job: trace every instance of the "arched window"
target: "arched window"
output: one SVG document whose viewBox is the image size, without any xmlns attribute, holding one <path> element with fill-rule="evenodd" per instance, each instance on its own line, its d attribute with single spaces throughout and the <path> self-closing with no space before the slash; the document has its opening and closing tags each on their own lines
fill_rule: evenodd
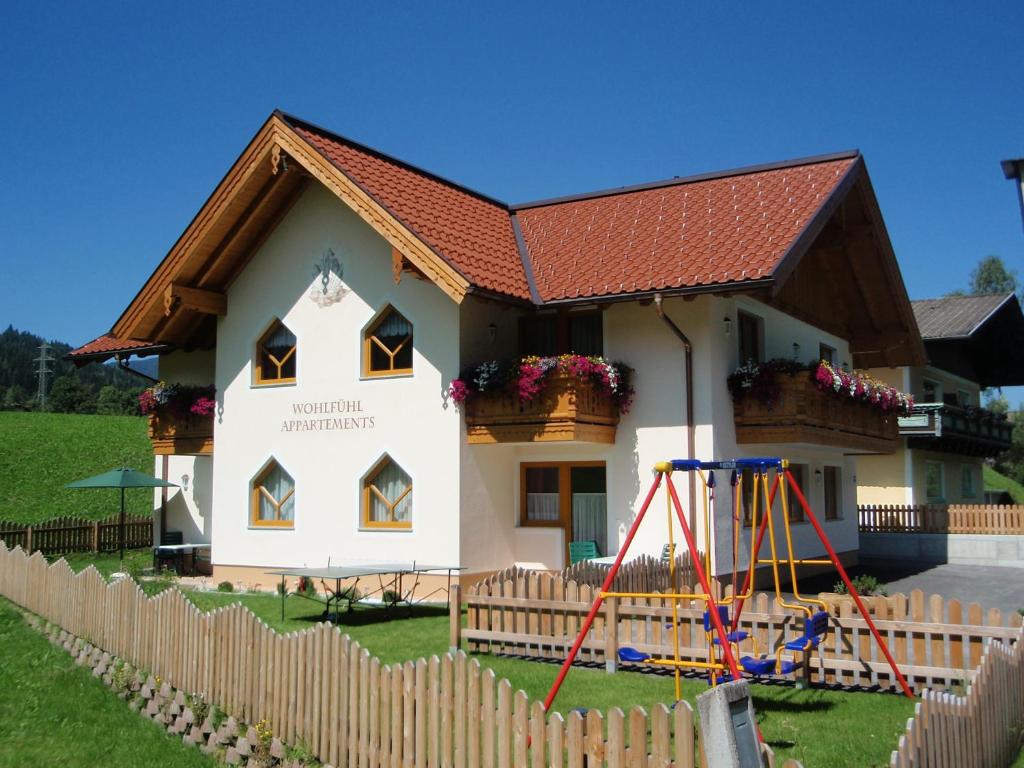
<svg viewBox="0 0 1024 768">
<path fill-rule="evenodd" d="M 367 329 L 364 336 L 364 374 L 368 376 L 382 376 L 412 373 L 413 363 L 413 325 L 393 307 L 388 307 Z"/>
<path fill-rule="evenodd" d="M 282 323 L 276 320 L 258 341 L 256 354 L 255 380 L 257 384 L 295 383 L 296 377 L 296 336 Z"/>
<path fill-rule="evenodd" d="M 294 524 L 294 495 L 295 485 L 293 479 L 276 460 L 272 460 L 253 480 L 251 495 L 251 525 L 256 526 L 283 527 L 291 528 Z"/>
<path fill-rule="evenodd" d="M 386 455 L 368 474 L 364 480 L 362 512 L 362 526 L 368 528 L 403 528 L 407 529 L 412 527 L 412 481 L 409 475 Z"/>
</svg>

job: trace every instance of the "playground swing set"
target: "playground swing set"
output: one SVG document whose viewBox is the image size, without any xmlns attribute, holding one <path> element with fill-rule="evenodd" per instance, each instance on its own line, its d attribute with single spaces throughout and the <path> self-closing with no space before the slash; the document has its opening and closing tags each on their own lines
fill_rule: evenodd
<svg viewBox="0 0 1024 768">
<path fill-rule="evenodd" d="M 674 460 L 656 463 L 653 483 L 616 557 L 545 700 L 545 709 L 549 710 L 605 599 L 653 598 L 670 600 L 673 620 L 665 626 L 671 630 L 672 655 L 657 657 L 626 646 L 618 648 L 619 661 L 671 668 L 674 672 L 676 700 L 680 699 L 682 670 L 699 670 L 712 686 L 747 676 L 758 678 L 787 676 L 809 665 L 810 656 L 828 633 L 830 613 L 825 602 L 799 594 L 797 565 L 834 565 L 906 697 L 914 696 L 826 535 L 784 459 L 778 458 L 744 458 L 722 461 Z M 675 550 L 673 516 L 678 520 L 702 592 L 675 592 L 675 560 L 669 559 L 670 581 L 673 591 L 662 593 L 616 592 L 610 588 L 636 534 L 663 482 L 666 487 L 667 549 Z M 752 597 L 756 566 L 770 564 L 777 603 L 803 620 L 802 636 L 761 652 L 752 633 L 739 629 L 744 602 Z M 716 600 L 711 588 L 711 531 L 718 505 L 716 472 L 730 471 L 731 500 L 732 590 L 726 597 Z M 702 486 L 704 547 L 699 553 L 671 477 L 674 472 L 696 473 Z M 703 626 L 708 646 L 707 661 L 681 658 L 679 604 L 704 603 Z M 790 525 L 790 491 L 814 529 L 829 557 L 799 560 L 795 555 Z M 742 588 L 736 592 L 740 551 L 744 469 L 752 472 L 750 553 Z M 777 496 L 780 502 L 782 526 L 786 545 L 785 558 L 779 558 L 773 508 Z M 788 566 L 793 600 L 783 599 L 779 566 Z M 769 557 L 760 557 L 761 548 L 766 531 L 769 539 Z M 744 656 L 739 649 L 748 640 L 752 651 Z M 787 651 L 793 658 L 783 658 Z"/>
</svg>

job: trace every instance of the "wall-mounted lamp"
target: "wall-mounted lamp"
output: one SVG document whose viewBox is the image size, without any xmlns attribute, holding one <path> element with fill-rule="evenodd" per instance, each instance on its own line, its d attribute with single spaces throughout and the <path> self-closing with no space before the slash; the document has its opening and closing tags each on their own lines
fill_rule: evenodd
<svg viewBox="0 0 1024 768">
<path fill-rule="evenodd" d="M 815 483 L 819 485 L 822 483 L 823 477 L 823 473 L 821 469 L 816 469 L 814 473 Z"/>
<path fill-rule="evenodd" d="M 732 319 L 727 316 L 723 318 L 724 331 L 726 336 L 731 336 Z"/>
<path fill-rule="evenodd" d="M 793 355 L 794 360 L 799 360 L 800 344 L 796 342 L 792 343 Z"/>
<path fill-rule="evenodd" d="M 181 477 L 181 487 L 183 491 L 187 492 L 188 490 L 189 482 L 190 478 L 188 474 L 183 474 Z"/>
<path fill-rule="evenodd" d="M 493 322 L 488 325 L 488 335 L 490 343 L 494 343 L 496 339 L 498 328 L 496 324 Z"/>
</svg>

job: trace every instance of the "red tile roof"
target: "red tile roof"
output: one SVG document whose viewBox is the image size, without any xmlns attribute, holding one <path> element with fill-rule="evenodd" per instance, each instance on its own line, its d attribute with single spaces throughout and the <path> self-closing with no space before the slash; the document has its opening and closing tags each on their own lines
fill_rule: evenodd
<svg viewBox="0 0 1024 768">
<path fill-rule="evenodd" d="M 862 166 L 858 152 L 820 157 L 514 206 L 509 205 L 293 117 L 275 112 L 292 130 L 396 218 L 478 290 L 536 304 L 591 299 L 662 290 L 691 289 L 771 278 L 787 255 L 814 234 L 827 204 L 856 166 Z M 113 352 L 170 348 L 150 341 L 118 338 L 109 333 L 70 353 L 81 360 L 112 356 Z"/>
<path fill-rule="evenodd" d="M 637 189 L 517 207 L 517 212 L 540 297 L 544 302 L 747 281 L 769 277 L 857 159 L 856 153 L 838 159 L 806 161 L 783 167 L 691 180 L 681 180 Z"/>
<path fill-rule="evenodd" d="M 384 207 L 474 285 L 489 291 L 521 299 L 530 299 L 525 272 L 517 248 L 506 205 L 454 183 L 284 114 L 283 118 L 301 136 Z"/>
<path fill-rule="evenodd" d="M 163 345 L 150 341 L 118 338 L 109 333 L 101 336 L 76 349 L 70 351 L 67 357 L 80 358 L 101 358 L 106 359 L 119 352 L 136 352 L 142 349 L 150 348 L 158 351 L 168 349 L 167 345 Z"/>
</svg>

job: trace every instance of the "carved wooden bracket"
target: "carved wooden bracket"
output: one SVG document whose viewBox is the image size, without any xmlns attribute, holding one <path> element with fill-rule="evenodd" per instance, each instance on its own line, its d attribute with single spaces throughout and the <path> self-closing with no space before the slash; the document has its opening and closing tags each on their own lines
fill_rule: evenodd
<svg viewBox="0 0 1024 768">
<path fill-rule="evenodd" d="M 165 316 L 169 316 L 175 307 L 179 305 L 183 308 L 206 314 L 222 316 L 227 314 L 227 298 L 225 293 L 195 288 L 173 283 L 164 290 L 164 304 Z"/>
<path fill-rule="evenodd" d="M 393 278 L 395 285 L 400 284 L 404 262 L 404 257 L 398 249 L 393 247 L 392 250 L 392 272 Z"/>
</svg>

